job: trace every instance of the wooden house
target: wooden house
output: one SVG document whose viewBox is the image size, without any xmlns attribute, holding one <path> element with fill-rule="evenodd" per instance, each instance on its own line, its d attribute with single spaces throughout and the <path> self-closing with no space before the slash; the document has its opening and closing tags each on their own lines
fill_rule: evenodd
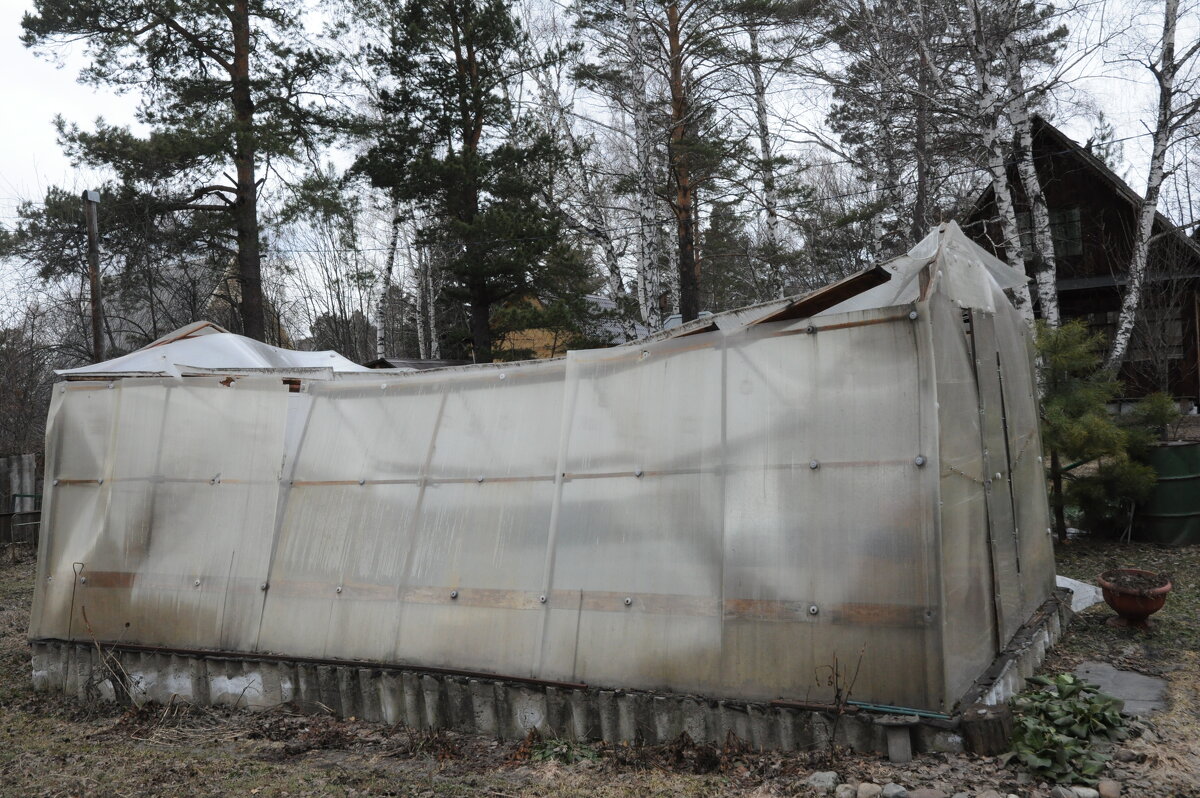
<svg viewBox="0 0 1200 798">
<path fill-rule="evenodd" d="M 1049 209 L 1057 266 L 1057 287 L 1062 320 L 1080 319 L 1110 339 L 1116 328 L 1135 232 L 1136 218 L 1141 196 L 1089 149 L 1075 142 L 1042 118 L 1034 118 L 1033 156 Z M 1200 399 L 1200 244 L 1161 214 L 1157 215 L 1141 316 L 1120 374 L 1128 397 L 1139 397 L 1155 391 L 1166 391 L 1181 399 Z M 976 202 L 963 227 L 967 235 L 1003 260 L 1005 253 L 993 191 L 990 185 Z M 1009 173 L 1025 253 L 1032 251 L 1029 205 L 1014 164 Z M 1032 278 L 1033 266 L 1027 261 L 1027 270 Z"/>
</svg>

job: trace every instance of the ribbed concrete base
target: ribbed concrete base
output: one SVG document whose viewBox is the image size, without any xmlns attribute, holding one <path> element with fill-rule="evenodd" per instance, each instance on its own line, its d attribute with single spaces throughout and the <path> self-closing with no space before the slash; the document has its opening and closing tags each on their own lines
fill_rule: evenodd
<svg viewBox="0 0 1200 798">
<path fill-rule="evenodd" d="M 961 700 L 961 705 L 976 704 L 998 705 L 1025 689 L 1025 680 L 1034 675 L 1047 653 L 1058 641 L 1074 614 L 1071 608 L 1071 590 L 1059 587 L 1027 623 L 1019 629 L 1006 649 Z"/>
<path fill-rule="evenodd" d="M 415 728 L 445 728 L 509 739 L 523 738 L 532 727 L 544 735 L 591 741 L 656 743 L 672 741 L 685 731 L 693 740 L 724 743 L 730 733 L 760 749 L 812 750 L 834 741 L 859 751 L 886 752 L 885 728 L 874 723 L 871 712 L 846 713 L 835 726 L 831 714 L 766 704 L 714 701 L 688 696 L 559 687 L 393 669 L 262 660 L 221 656 L 144 652 L 107 648 L 104 657 L 93 643 L 33 642 L 33 683 L 38 691 L 61 692 L 87 700 L 115 701 L 118 688 L 135 704 L 183 700 L 197 704 L 263 708 L 289 703 L 301 710 L 387 723 L 402 723 Z M 916 750 L 955 752 L 963 748 L 954 721 L 932 721 L 915 728 Z"/>
<path fill-rule="evenodd" d="M 136 704 L 182 700 L 201 705 L 224 705 L 254 709 L 289 704 L 303 710 L 424 729 L 443 728 L 509 739 L 523 738 L 532 727 L 544 735 L 587 741 L 660 743 L 672 741 L 685 731 L 696 742 L 724 743 L 730 733 L 759 749 L 813 750 L 835 742 L 861 752 L 888 752 L 886 727 L 875 721 L 881 717 L 865 710 L 846 714 L 835 724 L 832 714 L 784 706 L 703 699 L 691 696 L 569 687 L 346 663 L 313 663 L 220 654 L 143 651 L 87 644 L 58 641 L 32 642 L 34 689 L 61 693 L 87 700 L 115 701 L 120 696 Z M 1025 677 L 1032 675 L 1071 617 L 1068 593 L 1048 600 L 963 700 L 967 702 L 1001 703 L 1023 687 Z M 956 720 L 924 719 L 912 729 L 914 751 L 958 752 L 964 749 Z"/>
</svg>

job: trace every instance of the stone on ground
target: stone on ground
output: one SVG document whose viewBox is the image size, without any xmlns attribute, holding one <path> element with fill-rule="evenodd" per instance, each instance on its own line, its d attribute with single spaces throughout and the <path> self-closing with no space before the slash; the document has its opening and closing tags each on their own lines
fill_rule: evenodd
<svg viewBox="0 0 1200 798">
<path fill-rule="evenodd" d="M 1124 701 L 1124 712 L 1135 716 L 1145 716 L 1165 709 L 1165 697 L 1166 680 L 1130 671 L 1120 670 L 1107 663 L 1094 661 L 1084 661 L 1074 671 L 1075 675 L 1098 685 L 1101 691 Z"/>
<path fill-rule="evenodd" d="M 879 798 L 882 792 L 882 787 L 876 784 L 869 782 L 863 782 L 858 785 L 856 798 Z"/>
<path fill-rule="evenodd" d="M 929 788 L 919 788 L 917 789 L 908 791 L 908 798 L 947 798 L 946 794 L 940 790 Z"/>
<path fill-rule="evenodd" d="M 849 784 L 838 784 L 834 793 L 835 798 L 857 798 L 857 788 Z"/>
<path fill-rule="evenodd" d="M 882 798 L 907 798 L 908 792 L 904 786 L 893 782 L 889 782 L 883 786 L 881 794 Z"/>
<path fill-rule="evenodd" d="M 1056 586 L 1072 589 L 1071 607 L 1072 611 L 1077 613 L 1103 600 L 1103 594 L 1099 587 L 1077 580 L 1059 575 L 1056 579 Z"/>
<path fill-rule="evenodd" d="M 1099 781 L 1097 788 L 1100 798 L 1119 798 L 1121 794 L 1121 786 L 1119 782 L 1111 779 L 1104 779 Z"/>
<path fill-rule="evenodd" d="M 1084 786 L 1076 786 L 1072 788 L 1075 798 L 1099 798 L 1099 794 L 1098 791 L 1092 788 Z"/>
<path fill-rule="evenodd" d="M 818 771 L 810 775 L 806 783 L 820 794 L 827 794 L 833 791 L 839 783 L 839 777 L 836 772 L 828 771 Z"/>
</svg>

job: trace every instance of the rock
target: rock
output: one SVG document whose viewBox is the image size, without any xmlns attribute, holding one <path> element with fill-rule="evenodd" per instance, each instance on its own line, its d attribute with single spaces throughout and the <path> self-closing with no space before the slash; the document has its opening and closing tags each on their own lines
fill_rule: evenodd
<svg viewBox="0 0 1200 798">
<path fill-rule="evenodd" d="M 1100 798 L 1118 798 L 1121 794 L 1121 786 L 1119 782 L 1111 779 L 1101 779 L 1096 787 Z"/>
<path fill-rule="evenodd" d="M 1140 757 L 1136 752 L 1126 749 L 1118 749 L 1113 756 L 1116 761 L 1123 762 L 1133 762 L 1138 761 Z"/>
<path fill-rule="evenodd" d="M 1076 798 L 1099 798 L 1099 794 L 1097 790 L 1084 786 L 1076 786 L 1071 788 L 1075 797 Z"/>
<path fill-rule="evenodd" d="M 967 792 L 956 792 L 951 798 L 971 798 L 970 794 Z"/>
<path fill-rule="evenodd" d="M 1050 798 L 1075 798 L 1075 793 L 1068 787 L 1060 785 L 1054 787 L 1051 791 Z"/>
<path fill-rule="evenodd" d="M 889 782 L 883 786 L 881 794 L 882 798 L 906 798 L 909 794 L 906 788 L 893 782 Z"/>
<path fill-rule="evenodd" d="M 908 798 L 946 798 L 946 794 L 940 790 L 928 788 L 920 788 L 918 789 L 908 791 Z"/>
<path fill-rule="evenodd" d="M 858 785 L 856 793 L 856 798 L 879 798 L 882 792 L 882 787 L 876 784 L 869 782 L 863 782 Z"/>
<path fill-rule="evenodd" d="M 998 791 L 989 789 L 984 791 L 977 794 L 976 798 L 1004 798 L 1004 795 Z"/>
<path fill-rule="evenodd" d="M 839 782 L 839 777 L 836 772 L 828 771 L 819 771 L 811 774 L 807 780 L 807 784 L 815 790 L 818 794 L 825 795 L 833 791 Z"/>
<path fill-rule="evenodd" d="M 834 793 L 835 798 L 856 798 L 857 794 L 857 788 L 849 784 L 838 784 Z"/>
</svg>

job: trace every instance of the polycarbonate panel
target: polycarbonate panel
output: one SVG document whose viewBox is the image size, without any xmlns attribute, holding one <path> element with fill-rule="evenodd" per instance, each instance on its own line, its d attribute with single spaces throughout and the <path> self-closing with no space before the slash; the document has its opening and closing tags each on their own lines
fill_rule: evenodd
<svg viewBox="0 0 1200 798">
<path fill-rule="evenodd" d="M 62 480 L 97 480 L 103 478 L 113 427 L 117 393 L 114 383 L 89 384 L 81 386 L 58 385 L 55 390 L 64 394 L 62 404 L 57 413 L 54 445 L 57 450 L 56 461 L 59 467 L 54 478 Z"/>
<path fill-rule="evenodd" d="M 805 323 L 790 330 L 764 325 L 729 341 L 727 367 L 730 395 L 726 426 L 729 445 L 724 554 L 725 640 L 722 680 L 756 697 L 830 698 L 831 690 L 816 683 L 815 674 L 837 662 L 858 668 L 864 683 L 883 686 L 879 699 L 906 705 L 927 705 L 923 651 L 934 607 L 927 592 L 927 553 L 922 542 L 920 472 L 919 390 L 913 324 L 906 309 L 891 308 L 839 316 L 840 329 L 807 333 Z"/>
<path fill-rule="evenodd" d="M 707 686 L 714 683 L 720 640 L 719 596 L 722 524 L 722 335 L 709 333 L 621 349 L 570 353 L 567 385 L 569 424 L 562 465 L 563 479 L 553 555 L 552 604 L 543 649 L 543 668 L 559 677 L 611 685 L 625 683 L 645 687 L 669 687 L 682 678 Z M 625 651 L 626 657 L 613 658 L 613 651 Z"/>
<path fill-rule="evenodd" d="M 933 317 L 939 429 L 941 517 L 941 578 L 944 613 L 942 643 L 949 701 L 963 694 L 992 660 L 997 650 L 997 639 L 984 483 L 985 475 L 981 441 L 979 402 L 973 355 L 962 310 L 936 293 L 928 304 Z"/>
</svg>

